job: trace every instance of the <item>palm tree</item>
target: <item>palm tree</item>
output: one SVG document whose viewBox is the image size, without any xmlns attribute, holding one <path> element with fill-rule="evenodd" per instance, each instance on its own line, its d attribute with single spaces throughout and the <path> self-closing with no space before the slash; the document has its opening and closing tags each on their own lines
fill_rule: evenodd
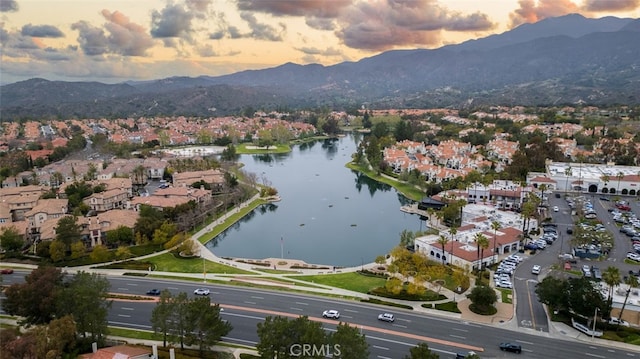
<svg viewBox="0 0 640 359">
<path fill-rule="evenodd" d="M 607 185 L 608 187 L 608 183 L 610 179 L 610 178 L 607 174 L 603 174 L 600 178 L 604 183 L 605 188 Z"/>
<path fill-rule="evenodd" d="M 617 193 L 620 193 L 620 183 L 621 181 L 624 177 L 625 176 L 623 172 L 618 172 L 616 176 L 616 177 L 618 180 Z"/>
<path fill-rule="evenodd" d="M 541 191 L 541 195 L 540 199 L 541 203 L 544 203 L 544 194 L 547 189 L 548 189 L 548 185 L 546 184 L 542 184 L 537 188 Z"/>
<path fill-rule="evenodd" d="M 494 256 L 498 257 L 497 256 L 498 254 L 497 251 L 497 230 L 501 228 L 500 222 L 494 220 L 491 224 L 491 227 L 494 231 L 493 246 L 493 250 Z M 494 261 L 495 262 L 497 262 L 497 258 L 496 257 Z"/>
<path fill-rule="evenodd" d="M 629 288 L 627 289 L 624 302 L 619 314 L 618 319 L 621 320 L 623 315 L 623 312 L 627 303 L 628 298 L 632 289 L 633 288 L 638 287 L 639 283 L 638 278 L 634 275 L 630 274 L 625 280 L 625 284 L 629 285 Z"/>
<path fill-rule="evenodd" d="M 457 233 L 457 229 L 458 227 L 454 225 L 453 224 L 451 228 L 450 226 L 449 232 L 451 236 L 451 241 L 452 245 L 451 247 L 451 251 L 450 255 L 454 254 L 453 253 L 453 248 L 455 240 L 455 237 Z"/>
<path fill-rule="evenodd" d="M 484 264 L 483 260 L 484 256 L 484 250 L 488 248 L 489 248 L 489 239 L 485 236 L 481 234 L 479 239 L 478 237 L 478 244 L 480 247 L 481 255 L 480 253 L 481 261 L 480 265 L 481 267 L 481 271 L 484 271 Z"/>
<path fill-rule="evenodd" d="M 482 268 L 482 260 L 481 253 L 482 247 L 481 243 L 484 241 L 487 241 L 486 237 L 481 233 L 476 233 L 474 236 L 474 242 L 476 243 L 477 253 L 478 269 L 481 270 Z"/>
<path fill-rule="evenodd" d="M 605 283 L 609 286 L 608 297 L 608 302 L 609 308 L 611 305 L 613 292 L 613 288 L 621 283 L 620 274 L 618 267 L 608 266 L 602 274 L 602 278 Z"/>
<path fill-rule="evenodd" d="M 443 267 L 445 264 L 445 257 L 444 255 L 445 251 L 445 247 L 449 240 L 446 236 L 442 235 L 440 235 L 438 241 L 437 239 L 438 244 L 442 245 L 441 246 L 442 252 L 441 258 Z"/>
<path fill-rule="evenodd" d="M 568 186 L 568 180 L 570 175 L 571 177 L 572 173 L 572 169 L 570 166 L 566 168 L 564 174 L 565 172 L 566 177 L 565 188 L 565 193 L 567 192 Z"/>
</svg>

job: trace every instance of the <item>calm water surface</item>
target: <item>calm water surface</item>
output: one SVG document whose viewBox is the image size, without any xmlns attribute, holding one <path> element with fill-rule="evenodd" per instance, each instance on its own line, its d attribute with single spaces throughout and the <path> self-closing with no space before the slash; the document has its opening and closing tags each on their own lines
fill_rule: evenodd
<svg viewBox="0 0 640 359">
<path fill-rule="evenodd" d="M 345 167 L 350 160 L 360 139 L 355 134 L 336 140 L 330 140 L 295 146 L 290 154 L 282 155 L 243 155 L 240 160 L 245 165 L 244 170 L 257 174 L 260 183 L 264 178 L 278 191 L 282 201 L 260 207 L 206 245 L 219 256 L 262 259 L 270 257 L 300 259 L 309 263 L 342 266 L 355 266 L 371 262 L 379 255 L 388 253 L 399 241 L 399 234 L 404 229 L 419 231 L 424 225 L 417 216 L 400 212 L 400 207 L 410 201 L 390 186 L 376 182 Z"/>
</svg>

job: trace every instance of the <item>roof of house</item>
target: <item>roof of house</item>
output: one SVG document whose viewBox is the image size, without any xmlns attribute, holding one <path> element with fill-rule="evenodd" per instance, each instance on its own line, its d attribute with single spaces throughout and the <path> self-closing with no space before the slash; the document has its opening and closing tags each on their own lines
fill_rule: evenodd
<svg viewBox="0 0 640 359">
<path fill-rule="evenodd" d="M 132 358 L 144 355 L 148 355 L 152 353 L 150 349 L 143 347 L 124 345 L 120 345 L 99 349 L 96 353 L 83 354 L 80 358 L 87 359 L 125 359 Z"/>
</svg>

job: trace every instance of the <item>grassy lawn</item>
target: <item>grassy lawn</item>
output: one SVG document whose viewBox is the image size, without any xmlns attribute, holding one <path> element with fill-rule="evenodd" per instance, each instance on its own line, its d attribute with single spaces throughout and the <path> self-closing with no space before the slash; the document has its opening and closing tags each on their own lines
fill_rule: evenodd
<svg viewBox="0 0 640 359">
<path fill-rule="evenodd" d="M 163 254 L 146 259 L 146 261 L 154 264 L 155 266 L 154 270 L 159 271 L 190 273 L 203 273 L 203 260 L 200 258 L 176 258 L 172 253 L 165 253 Z M 247 271 L 233 267 L 209 261 L 204 261 L 204 265 L 207 273 L 232 274 L 252 274 L 252 272 Z"/>
<path fill-rule="evenodd" d="M 253 201 L 243 208 L 236 212 L 236 208 L 232 209 L 233 214 L 231 214 L 223 224 L 216 226 L 209 232 L 201 236 L 198 240 L 199 241 L 204 244 L 208 242 L 228 228 L 232 226 L 236 222 L 245 216 L 245 215 L 261 205 L 267 203 L 264 199 L 258 199 Z"/>
<path fill-rule="evenodd" d="M 511 304 L 512 303 L 512 299 L 511 297 L 513 292 L 511 289 L 507 289 L 499 288 L 498 289 L 501 293 L 501 299 L 503 303 Z"/>
<path fill-rule="evenodd" d="M 330 286 L 354 291 L 362 293 L 366 293 L 375 288 L 383 286 L 387 279 L 363 275 L 353 272 L 345 273 L 321 275 L 293 276 L 291 277 L 296 279 Z"/>
<path fill-rule="evenodd" d="M 395 188 L 403 194 L 411 199 L 416 201 L 420 201 L 424 196 L 424 191 L 417 188 L 413 185 L 408 183 L 402 182 L 383 176 L 376 174 L 378 173 L 369 169 L 350 162 L 345 166 L 355 171 L 358 171 L 375 180 L 389 185 Z"/>
</svg>

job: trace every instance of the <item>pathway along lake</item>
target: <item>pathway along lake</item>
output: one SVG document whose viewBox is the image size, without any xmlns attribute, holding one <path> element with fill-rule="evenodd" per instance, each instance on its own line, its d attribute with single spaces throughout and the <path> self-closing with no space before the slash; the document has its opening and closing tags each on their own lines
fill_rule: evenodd
<svg viewBox="0 0 640 359">
<path fill-rule="evenodd" d="M 361 137 L 356 133 L 338 139 L 321 141 L 294 146 L 291 153 L 280 155 L 242 155 L 239 161 L 245 164 L 244 171 L 256 173 L 259 183 L 264 178 L 278 191 L 281 201 L 259 207 L 206 245 L 218 256 L 255 259 L 278 258 L 299 259 L 311 264 L 320 264 L 334 266 L 355 266 L 374 261 L 376 256 L 387 254 L 399 241 L 402 230 L 418 231 L 425 228 L 418 216 L 401 212 L 399 207 L 411 201 L 391 187 L 373 180 L 346 167 Z"/>
</svg>

